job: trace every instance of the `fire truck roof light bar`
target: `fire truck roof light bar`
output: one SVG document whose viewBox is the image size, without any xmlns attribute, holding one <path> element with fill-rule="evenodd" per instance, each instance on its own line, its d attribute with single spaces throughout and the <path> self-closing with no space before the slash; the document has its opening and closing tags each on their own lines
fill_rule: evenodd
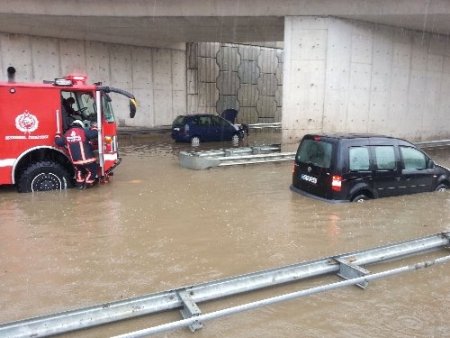
<svg viewBox="0 0 450 338">
<path fill-rule="evenodd" d="M 188 302 L 191 306 L 183 314 L 185 316 L 191 313 L 193 317 L 162 325 L 164 327 L 146 329 L 145 334 L 160 332 L 186 326 L 193 328 L 194 323 L 199 324 L 203 321 L 234 313 L 245 311 L 257 307 L 343 286 L 359 284 L 364 285 L 370 280 L 386 277 L 393 274 L 413 270 L 439 263 L 447 262 L 450 256 L 406 267 L 380 273 L 372 274 L 360 266 L 374 264 L 438 250 L 448 249 L 450 242 L 450 232 L 444 232 L 425 237 L 390 245 L 325 258 L 252 273 L 170 290 L 144 296 L 38 317 L 23 320 L 0 325 L 0 336 L 17 337 L 36 337 L 59 334 L 146 315 L 160 313 L 170 310 L 183 310 Z M 291 294 L 274 297 L 264 300 L 206 314 L 202 314 L 197 304 L 205 301 L 209 301 L 288 283 L 296 282 L 312 277 L 321 277 L 330 274 L 341 275 L 345 280 L 341 282 L 295 292 Z M 136 332 L 122 337 L 138 337 L 142 333 Z M 359 271 L 342 272 L 349 267 Z M 190 297 L 181 297 L 186 294 Z"/>
<path fill-rule="evenodd" d="M 56 80 L 55 78 L 54 84 L 58 86 L 72 86 L 73 84 L 72 80 L 64 78 L 57 78 Z"/>
<path fill-rule="evenodd" d="M 52 81 L 48 80 L 44 80 L 43 83 L 46 84 L 52 84 L 56 86 L 72 86 L 76 84 L 86 84 L 87 76 L 83 75 L 78 75 L 70 74 L 62 78 L 56 78 Z"/>
</svg>

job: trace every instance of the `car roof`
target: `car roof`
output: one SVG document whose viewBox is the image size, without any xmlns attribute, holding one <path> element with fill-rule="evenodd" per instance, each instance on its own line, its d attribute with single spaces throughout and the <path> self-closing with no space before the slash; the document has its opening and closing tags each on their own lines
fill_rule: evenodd
<svg viewBox="0 0 450 338">
<path fill-rule="evenodd" d="M 228 121 L 219 115 L 211 113 L 196 113 L 198 114 L 180 115 L 179 116 L 179 117 L 183 117 L 185 120 L 189 120 L 194 119 L 200 117 L 214 117 L 219 118 L 223 120 Z"/>
<path fill-rule="evenodd" d="M 198 114 L 193 114 L 185 115 L 186 117 L 190 117 L 205 116 L 216 116 L 221 117 L 217 114 L 207 113 L 196 113 Z"/>
<path fill-rule="evenodd" d="M 195 114 L 183 115 L 178 115 L 174 120 L 183 119 L 183 121 L 191 120 L 200 117 L 216 117 L 226 121 L 224 118 L 217 114 L 209 113 L 199 113 Z"/>
</svg>

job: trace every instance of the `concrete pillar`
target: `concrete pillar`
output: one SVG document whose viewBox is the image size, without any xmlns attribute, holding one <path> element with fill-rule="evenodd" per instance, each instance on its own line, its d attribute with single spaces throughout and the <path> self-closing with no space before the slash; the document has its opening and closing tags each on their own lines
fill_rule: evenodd
<svg viewBox="0 0 450 338">
<path fill-rule="evenodd" d="M 450 45 L 448 36 L 428 34 L 404 29 L 328 17 L 285 17 L 285 51 L 282 124 L 284 143 L 296 143 L 305 133 L 356 132 L 385 134 L 405 138 L 413 141 L 450 138 L 450 128 L 446 128 L 450 123 Z"/>
<path fill-rule="evenodd" d="M 285 17 L 285 57 L 284 64 L 282 126 L 284 143 L 294 143 L 304 134 L 309 132 L 316 133 L 321 131 L 323 126 L 325 74 L 326 70 L 327 50 L 328 20 L 324 18 L 304 17 Z"/>
</svg>

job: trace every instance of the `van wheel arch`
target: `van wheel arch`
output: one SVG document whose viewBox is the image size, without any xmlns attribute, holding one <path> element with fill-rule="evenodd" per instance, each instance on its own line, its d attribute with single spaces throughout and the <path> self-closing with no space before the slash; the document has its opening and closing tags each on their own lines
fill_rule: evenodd
<svg viewBox="0 0 450 338">
<path fill-rule="evenodd" d="M 449 189 L 449 184 L 446 183 L 448 182 L 441 182 L 436 186 L 435 191 L 445 191 Z"/>
<path fill-rule="evenodd" d="M 359 191 L 352 195 L 352 198 L 349 200 L 352 202 L 363 202 L 366 200 L 372 199 L 374 198 L 372 194 L 368 191 L 364 190 L 360 191 Z"/>
</svg>

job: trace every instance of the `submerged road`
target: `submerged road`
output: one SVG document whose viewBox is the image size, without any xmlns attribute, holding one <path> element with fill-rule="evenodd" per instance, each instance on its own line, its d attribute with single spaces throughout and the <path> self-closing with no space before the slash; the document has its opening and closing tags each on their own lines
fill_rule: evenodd
<svg viewBox="0 0 450 338">
<path fill-rule="evenodd" d="M 184 169 L 179 166 L 177 155 L 180 150 L 189 149 L 189 145 L 173 144 L 166 133 L 147 135 L 123 136 L 121 140 L 121 155 L 123 159 L 111 183 L 83 191 L 74 190 L 33 194 L 19 194 L 9 188 L 0 188 L 0 290 L 0 323 L 147 294 L 187 285 L 372 247 L 450 230 L 450 192 L 423 194 L 375 200 L 362 204 L 330 204 L 300 196 L 289 190 L 292 163 L 267 164 L 197 171 Z M 363 337 L 443 337 L 449 332 L 448 312 L 450 276 L 447 264 L 423 271 L 374 282 L 364 291 L 354 288 L 348 288 L 267 307 L 251 312 L 207 323 L 204 328 L 193 335 L 190 331 L 181 330 L 161 335 L 165 337 Z M 178 318 L 177 314 L 167 314 L 155 319 L 144 318 L 69 334 L 64 337 L 106 337 L 140 329 Z M 219 309 L 274 295 L 274 291 L 266 290 L 258 294 L 222 301 Z M 450 167 L 450 149 L 443 148 L 427 150 L 435 161 Z M 276 132 L 250 135 L 249 142 L 277 143 L 278 137 Z M 296 291 L 290 286 L 284 286 L 277 293 Z M 218 310 L 206 303 L 202 308 L 204 312 Z M 231 146 L 217 143 L 203 147 Z"/>
</svg>

